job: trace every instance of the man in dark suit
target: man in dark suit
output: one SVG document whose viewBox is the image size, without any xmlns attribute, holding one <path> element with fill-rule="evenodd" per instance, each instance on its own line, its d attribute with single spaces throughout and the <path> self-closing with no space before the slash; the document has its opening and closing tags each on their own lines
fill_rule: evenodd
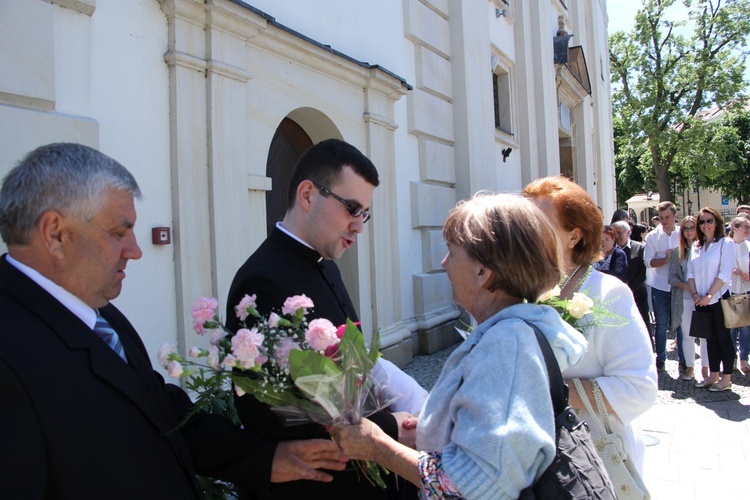
<svg viewBox="0 0 750 500">
<path fill-rule="evenodd" d="M 0 260 L 0 493 L 5 498 L 166 498 L 183 499 L 203 497 L 195 472 L 246 485 L 266 485 L 270 482 L 301 479 L 330 480 L 330 476 L 314 469 L 318 467 L 340 469 L 343 456 L 334 444 L 322 440 L 282 443 L 261 439 L 251 431 L 239 429 L 221 416 L 198 413 L 180 426 L 193 405 L 185 393 L 153 371 L 146 350 L 135 329 L 110 301 L 119 295 L 128 261 L 142 256 L 133 231 L 136 215 L 133 199 L 141 194 L 134 177 L 116 161 L 89 147 L 73 144 L 50 144 L 31 152 L 7 175 L 0 190 L 0 234 L 10 250 Z"/>
<path fill-rule="evenodd" d="M 239 325 L 234 309 L 245 294 L 256 295 L 257 310 L 265 315 L 274 310 L 278 311 L 287 297 L 304 294 L 312 299 L 314 306 L 307 319 L 327 318 L 335 325 L 344 324 L 348 318 L 357 321 L 357 313 L 344 286 L 338 267 L 334 262 L 352 245 L 370 217 L 369 210 L 375 188 L 379 182 L 377 170 L 370 160 L 354 147 L 340 140 L 330 139 L 313 146 L 302 155 L 292 175 L 288 192 L 288 207 L 284 218 L 237 272 L 230 289 L 227 302 L 227 324 L 235 332 Z M 385 478 L 390 485 L 388 490 L 382 490 L 350 470 L 334 474 L 334 481 L 327 484 L 299 481 L 276 485 L 267 493 L 270 498 L 332 498 L 381 499 L 402 495 L 412 499 L 416 494 L 413 487 L 404 482 L 396 489 L 393 474 Z M 267 407 L 248 394 L 237 400 L 238 411 L 244 424 L 262 434 L 281 440 L 330 436 L 316 423 L 284 428 L 281 420 Z M 370 417 L 390 435 L 405 442 L 413 441 L 414 430 L 408 432 L 398 423 L 409 416 L 406 412 L 387 413 L 381 411 Z M 410 392 L 419 405 L 411 411 L 418 412 L 426 393 L 411 379 L 390 364 L 391 384 Z"/>
<path fill-rule="evenodd" d="M 653 333 L 649 316 L 648 293 L 646 282 L 646 266 L 643 257 L 645 247 L 644 243 L 631 240 L 630 235 L 631 229 L 628 223 L 624 221 L 619 221 L 612 224 L 615 231 L 615 238 L 617 246 L 624 251 L 628 259 L 628 264 L 627 283 L 633 293 L 636 304 L 653 341 Z"/>
</svg>

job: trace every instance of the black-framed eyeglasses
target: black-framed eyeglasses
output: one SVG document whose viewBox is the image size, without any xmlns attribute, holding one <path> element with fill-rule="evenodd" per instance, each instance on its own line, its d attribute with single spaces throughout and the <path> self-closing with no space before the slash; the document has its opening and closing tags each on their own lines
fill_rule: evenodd
<svg viewBox="0 0 750 500">
<path fill-rule="evenodd" d="M 359 204 L 353 203 L 342 198 L 326 188 L 314 182 L 313 185 L 320 191 L 334 198 L 345 206 L 350 216 L 359 218 L 360 214 L 363 218 L 363 224 L 368 222 L 371 218 L 371 215 L 368 210 L 363 210 Z"/>
<path fill-rule="evenodd" d="M 694 231 L 696 231 L 696 227 L 694 226 L 682 226 L 682 228 L 683 232 Z"/>
<path fill-rule="evenodd" d="M 700 219 L 699 222 L 700 225 L 709 224 L 713 224 L 715 221 L 715 219 Z"/>
</svg>

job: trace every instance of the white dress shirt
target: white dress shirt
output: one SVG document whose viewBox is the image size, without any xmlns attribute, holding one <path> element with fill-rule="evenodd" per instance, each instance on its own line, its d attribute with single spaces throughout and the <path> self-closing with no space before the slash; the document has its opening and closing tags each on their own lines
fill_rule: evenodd
<svg viewBox="0 0 750 500">
<path fill-rule="evenodd" d="M 668 250 L 678 248 L 681 228 L 676 224 L 674 230 L 668 235 L 661 225 L 648 234 L 645 241 L 644 260 L 647 268 L 646 273 L 646 284 L 661 291 L 669 292 L 672 290 L 668 280 L 669 270 L 669 263 L 659 267 L 652 267 L 650 263 L 655 258 L 665 258 Z"/>
</svg>

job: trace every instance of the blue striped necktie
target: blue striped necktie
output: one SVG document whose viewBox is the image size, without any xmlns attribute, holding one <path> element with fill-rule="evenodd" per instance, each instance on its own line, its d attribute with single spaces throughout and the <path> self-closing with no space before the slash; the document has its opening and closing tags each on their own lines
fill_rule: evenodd
<svg viewBox="0 0 750 500">
<path fill-rule="evenodd" d="M 97 312 L 96 322 L 94 328 L 94 332 L 98 336 L 126 362 L 127 360 L 121 342 L 117 333 L 103 317 Z"/>
</svg>

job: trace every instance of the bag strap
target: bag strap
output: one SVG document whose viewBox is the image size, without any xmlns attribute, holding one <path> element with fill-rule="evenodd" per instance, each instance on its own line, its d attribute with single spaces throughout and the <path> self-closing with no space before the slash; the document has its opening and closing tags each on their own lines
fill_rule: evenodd
<svg viewBox="0 0 750 500">
<path fill-rule="evenodd" d="M 557 361 L 548 340 L 536 326 L 529 322 L 524 320 L 534 331 L 538 343 L 542 352 L 547 369 L 550 385 L 550 390 L 555 416 L 564 411 L 568 405 L 568 387 L 564 381 Z"/>
<path fill-rule="evenodd" d="M 593 389 L 594 398 L 597 406 L 599 416 L 601 417 L 604 423 L 605 429 L 609 435 L 612 431 L 612 426 L 609 413 L 607 410 L 606 405 L 604 401 L 603 393 L 599 385 L 593 378 L 591 382 Z"/>
<path fill-rule="evenodd" d="M 572 381 L 580 399 L 586 408 L 591 417 L 591 421 L 595 424 L 600 435 L 603 436 L 609 433 L 607 429 L 598 416 L 597 412 L 593 408 L 592 404 L 579 378 L 573 378 Z M 592 387 L 595 382 L 596 381 L 592 380 Z M 605 414 L 606 412 L 606 406 L 605 408 Z"/>
</svg>

